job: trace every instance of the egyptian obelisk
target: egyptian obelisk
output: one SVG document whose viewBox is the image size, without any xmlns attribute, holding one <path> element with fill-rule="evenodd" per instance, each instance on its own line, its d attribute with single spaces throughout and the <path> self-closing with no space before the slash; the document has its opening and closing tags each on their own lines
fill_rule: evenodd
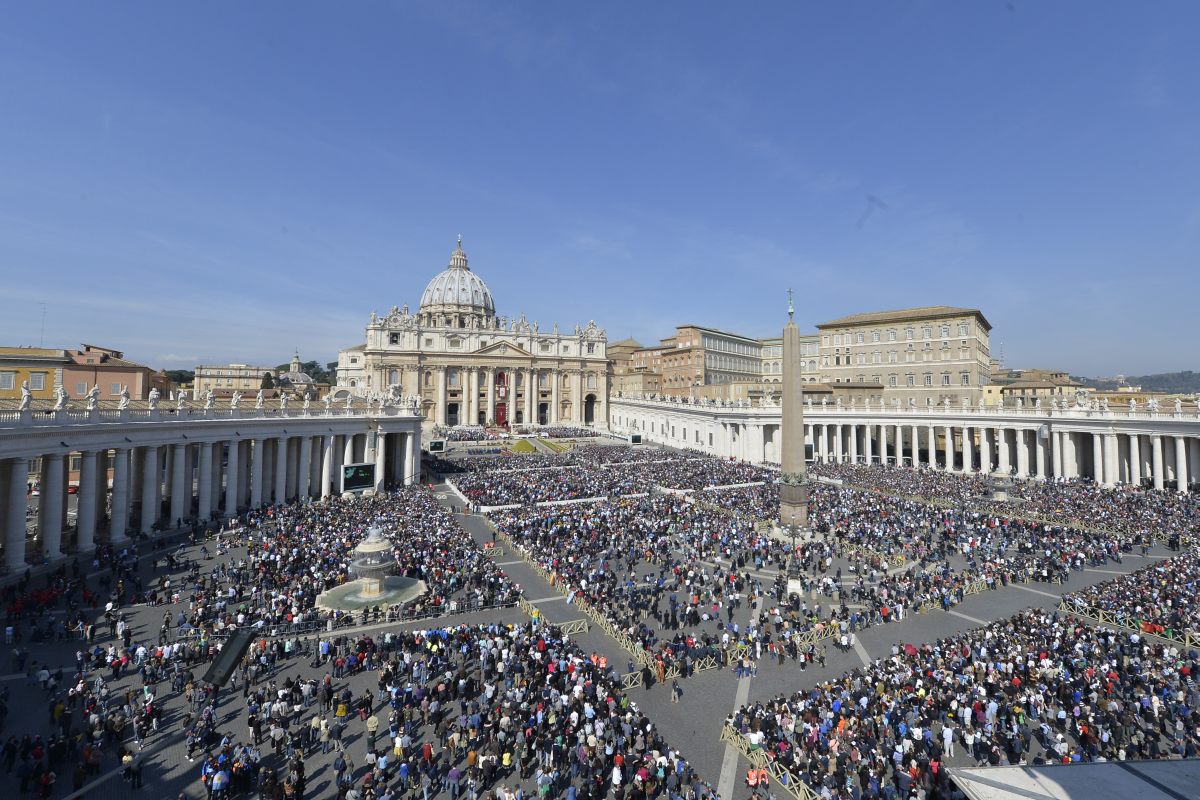
<svg viewBox="0 0 1200 800">
<path fill-rule="evenodd" d="M 780 526 L 806 527 L 809 497 L 806 472 L 803 409 L 803 382 L 801 374 L 802 361 L 799 330 L 794 321 L 794 309 L 789 289 L 788 320 L 783 330 L 782 411 L 782 472 L 780 486 Z"/>
</svg>

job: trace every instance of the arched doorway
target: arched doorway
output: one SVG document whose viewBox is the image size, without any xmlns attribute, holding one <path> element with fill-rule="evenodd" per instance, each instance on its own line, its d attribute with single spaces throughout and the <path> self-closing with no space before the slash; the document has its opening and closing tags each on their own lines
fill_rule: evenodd
<svg viewBox="0 0 1200 800">
<path fill-rule="evenodd" d="M 583 423 L 589 425 L 594 424 L 594 418 L 596 402 L 596 396 L 593 394 L 589 394 L 585 396 L 584 405 L 584 416 Z"/>
</svg>

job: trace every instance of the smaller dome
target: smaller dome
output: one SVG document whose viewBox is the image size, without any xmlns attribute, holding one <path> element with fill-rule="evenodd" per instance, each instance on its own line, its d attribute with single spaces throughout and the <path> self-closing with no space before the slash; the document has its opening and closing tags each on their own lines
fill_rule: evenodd
<svg viewBox="0 0 1200 800">
<path fill-rule="evenodd" d="M 494 302 L 490 291 L 481 278 L 470 271 L 466 254 L 461 247 L 461 238 L 458 245 L 451 255 L 449 266 L 430 281 L 423 294 L 420 305 L 421 310 L 442 306 L 464 307 L 489 317 L 494 316 Z"/>
</svg>

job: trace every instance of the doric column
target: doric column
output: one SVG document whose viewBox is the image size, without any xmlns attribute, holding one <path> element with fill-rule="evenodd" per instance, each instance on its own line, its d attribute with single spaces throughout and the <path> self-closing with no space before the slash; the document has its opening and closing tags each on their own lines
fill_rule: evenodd
<svg viewBox="0 0 1200 800">
<path fill-rule="evenodd" d="M 198 487 L 198 507 L 197 516 L 203 521 L 207 521 L 211 516 L 213 508 L 213 487 L 212 483 L 213 445 L 210 441 L 199 444 Z"/>
<path fill-rule="evenodd" d="M 868 424 L 864 428 L 863 446 L 864 454 L 864 461 L 869 465 L 873 462 L 873 452 L 872 425 Z"/>
<path fill-rule="evenodd" d="M 286 502 L 287 458 L 287 446 L 288 438 L 285 434 L 275 438 L 274 483 L 274 490 L 273 503 L 280 504 Z"/>
<path fill-rule="evenodd" d="M 436 424 L 443 426 L 447 424 L 447 394 L 446 385 L 447 375 L 445 367 L 436 367 L 434 373 L 436 388 L 436 395 L 435 418 Z"/>
<path fill-rule="evenodd" d="M 974 453 L 973 428 L 965 426 L 962 430 L 962 442 L 963 460 L 962 473 L 971 473 L 974 469 Z"/>
<path fill-rule="evenodd" d="M 81 464 L 78 493 L 77 520 L 77 547 L 80 552 L 93 549 L 96 526 L 97 496 L 97 481 L 96 477 L 97 455 L 95 451 L 83 451 L 81 455 Z"/>
<path fill-rule="evenodd" d="M 1190 437 L 1188 440 L 1189 459 L 1190 458 L 1189 476 L 1192 476 L 1194 483 L 1196 475 L 1200 475 L 1200 438 Z"/>
<path fill-rule="evenodd" d="M 1113 486 L 1120 480 L 1118 445 L 1116 433 L 1110 432 L 1104 435 L 1105 486 Z"/>
<path fill-rule="evenodd" d="M 150 534 L 159 514 L 158 499 L 159 480 L 158 448 L 151 446 L 143 448 L 142 488 L 141 486 L 142 506 L 140 531 L 144 534 Z"/>
<path fill-rule="evenodd" d="M 310 493 L 310 482 L 312 470 L 312 437 L 307 435 L 299 438 L 299 460 L 297 472 L 298 485 L 297 496 L 302 499 L 307 498 Z"/>
<path fill-rule="evenodd" d="M 252 442 L 253 450 L 251 460 L 245 467 L 250 470 L 250 506 L 255 509 L 262 504 L 266 462 L 265 453 L 266 443 L 264 438 L 255 438 Z"/>
<path fill-rule="evenodd" d="M 1129 466 L 1129 480 L 1132 485 L 1136 486 L 1140 486 L 1142 477 L 1142 463 L 1140 443 L 1140 434 L 1130 434 L 1128 438 Z"/>
<path fill-rule="evenodd" d="M 42 455 L 41 490 L 39 508 L 39 525 L 43 551 L 47 558 L 53 559 L 61 556 L 61 538 L 64 518 L 63 513 L 64 508 L 63 495 L 65 488 L 63 478 L 63 466 L 64 456 L 60 454 Z"/>
<path fill-rule="evenodd" d="M 920 466 L 920 429 L 918 425 L 914 424 L 910 426 L 911 454 L 911 462 L 914 467 Z M 936 446 L 932 446 L 933 453 L 936 453 Z"/>
<path fill-rule="evenodd" d="M 109 542 L 115 544 L 122 542 L 127 538 L 128 516 L 130 501 L 130 458 L 131 452 L 129 448 L 116 448 L 113 453 L 112 461 L 113 473 L 113 480 L 111 498 L 111 512 L 109 528 Z"/>
<path fill-rule="evenodd" d="M 1034 471 L 1037 478 L 1041 480 L 1046 480 L 1046 462 L 1047 446 L 1046 441 L 1040 434 L 1040 430 L 1034 432 L 1035 452 L 1035 460 Z"/>
<path fill-rule="evenodd" d="M 822 424 L 822 438 L 823 442 L 822 453 L 822 457 L 825 462 L 830 462 L 834 460 L 834 454 L 832 438 L 833 434 L 832 426 L 828 423 Z"/>
<path fill-rule="evenodd" d="M 28 511 L 28 460 L 22 457 L 8 460 L 7 502 L 5 512 L 5 565 L 11 573 L 25 568 L 27 528 L 26 516 Z"/>
<path fill-rule="evenodd" d="M 355 446 L 354 444 L 355 434 L 344 434 L 343 453 L 342 465 L 355 463 Z"/>
<path fill-rule="evenodd" d="M 1011 472 L 1011 464 L 1009 454 L 1007 431 L 1002 427 L 996 429 L 996 433 L 998 456 L 998 468 L 1002 473 L 1007 474 Z"/>
<path fill-rule="evenodd" d="M 987 427 L 979 427 L 980 443 L 980 468 L 981 474 L 990 474 L 993 470 L 992 443 L 991 428 Z"/>
<path fill-rule="evenodd" d="M 1108 485 L 1105 474 L 1103 439 L 1102 435 L 1098 433 L 1092 433 L 1092 457 L 1093 478 L 1097 484 Z"/>
<path fill-rule="evenodd" d="M 849 457 L 851 463 L 858 463 L 858 434 L 859 426 L 855 424 L 849 424 L 849 437 L 848 441 L 849 449 Z"/>
<path fill-rule="evenodd" d="M 886 465 L 888 462 L 887 426 L 882 423 L 877 424 L 878 437 L 877 441 L 879 451 L 878 456 L 880 465 Z"/>
<path fill-rule="evenodd" d="M 1188 492 L 1189 479 L 1187 453 L 1187 443 L 1186 439 L 1180 436 L 1174 436 L 1175 452 L 1175 472 L 1177 484 L 1177 491 L 1181 493 Z"/>
<path fill-rule="evenodd" d="M 334 435 L 328 434 L 321 437 L 322 441 L 322 457 L 320 487 L 319 497 L 324 498 L 330 496 L 334 462 Z"/>
<path fill-rule="evenodd" d="M 555 425 L 559 423 L 560 403 L 560 386 L 562 382 L 563 374 L 557 370 L 553 370 L 549 373 L 552 381 L 552 388 L 550 424 Z"/>
<path fill-rule="evenodd" d="M 231 518 L 236 517 L 238 512 L 238 502 L 240 482 L 239 477 L 239 442 L 231 439 L 228 443 L 228 451 L 226 457 L 225 500 L 224 518 Z"/>
<path fill-rule="evenodd" d="M 173 463 L 170 496 L 170 514 L 169 527 L 175 527 L 182 518 L 190 512 L 190 502 L 185 506 L 185 496 L 189 493 L 185 486 L 185 480 L 188 476 L 186 468 L 187 444 L 174 444 L 172 448 Z"/>
<path fill-rule="evenodd" d="M 299 442 L 300 437 L 291 437 L 287 440 L 285 448 L 287 465 L 285 487 L 285 501 L 299 496 L 300 475 Z"/>
<path fill-rule="evenodd" d="M 386 433 L 377 431 L 376 435 L 374 456 L 375 472 L 375 479 L 374 490 L 378 493 L 384 490 L 386 478 Z"/>
<path fill-rule="evenodd" d="M 842 463 L 843 459 L 843 427 L 840 423 L 834 425 L 834 445 L 833 452 L 835 463 Z"/>
<path fill-rule="evenodd" d="M 1053 477 L 1058 478 L 1064 477 L 1064 473 L 1063 454 L 1064 456 L 1063 432 L 1052 430 L 1050 434 L 1052 438 L 1052 452 L 1051 456 Z"/>
<path fill-rule="evenodd" d="M 943 437 L 944 435 L 943 449 L 946 471 L 953 471 L 955 468 L 955 454 L 953 430 L 952 426 L 943 426 Z M 931 447 L 934 443 L 931 440 Z"/>
<path fill-rule="evenodd" d="M 1016 455 L 1016 476 L 1023 478 L 1028 477 L 1029 473 L 1029 452 L 1027 432 L 1025 429 L 1019 428 L 1014 431 Z"/>
<path fill-rule="evenodd" d="M 1164 462 L 1163 455 L 1162 438 L 1160 434 L 1151 434 L 1151 440 L 1152 460 L 1151 465 L 1153 482 L 1154 488 L 1160 490 L 1164 488 Z"/>
</svg>

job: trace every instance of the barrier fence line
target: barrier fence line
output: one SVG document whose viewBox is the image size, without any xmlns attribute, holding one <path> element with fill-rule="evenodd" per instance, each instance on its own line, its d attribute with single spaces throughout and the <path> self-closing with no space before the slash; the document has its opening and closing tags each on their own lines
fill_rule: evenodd
<svg viewBox="0 0 1200 800">
<path fill-rule="evenodd" d="M 1157 639 L 1171 644 L 1184 646 L 1190 649 L 1196 648 L 1200 643 L 1200 636 L 1189 631 L 1183 633 L 1182 637 L 1174 634 L 1170 635 L 1151 633 L 1121 621 L 1111 612 L 1086 606 L 1077 606 L 1064 599 L 1059 603 L 1058 612 L 1083 620 L 1092 624 L 1115 628 L 1142 636 Z"/>
<path fill-rule="evenodd" d="M 742 734 L 726 723 L 721 729 L 720 741 L 731 745 L 757 770 L 765 769 L 778 786 L 795 800 L 818 800 L 819 796 L 804 782 L 797 778 L 760 748 L 754 748 Z"/>
</svg>

